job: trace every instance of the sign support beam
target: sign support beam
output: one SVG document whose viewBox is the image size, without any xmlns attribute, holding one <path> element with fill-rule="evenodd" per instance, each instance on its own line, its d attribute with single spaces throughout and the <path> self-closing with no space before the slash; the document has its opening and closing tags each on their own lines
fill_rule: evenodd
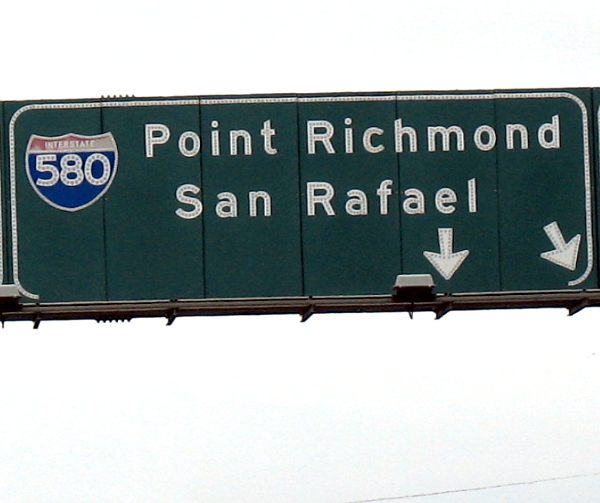
<svg viewBox="0 0 600 503">
<path fill-rule="evenodd" d="M 86 319 L 100 321 L 129 321 L 135 318 L 166 318 L 169 322 L 177 317 L 190 316 L 293 314 L 300 315 L 304 322 L 314 314 L 393 312 L 433 312 L 438 320 L 452 311 L 495 309 L 548 308 L 566 308 L 572 316 L 586 307 L 600 307 L 600 289 L 573 292 L 490 294 L 481 295 L 461 294 L 448 295 L 440 294 L 428 301 L 395 301 L 392 296 L 290 298 L 263 299 L 240 299 L 226 300 L 127 302 L 38 304 L 3 307 L 0 316 L 3 321 L 32 321 L 37 329 L 42 321 L 53 320 Z"/>
</svg>

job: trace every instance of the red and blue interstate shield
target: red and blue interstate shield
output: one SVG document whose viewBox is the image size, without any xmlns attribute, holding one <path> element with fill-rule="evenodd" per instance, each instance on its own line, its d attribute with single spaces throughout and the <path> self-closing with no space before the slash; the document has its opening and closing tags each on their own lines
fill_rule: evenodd
<svg viewBox="0 0 600 503">
<path fill-rule="evenodd" d="M 100 135 L 86 136 L 71 133 L 56 137 L 46 137 L 33 134 L 29 140 L 26 153 L 26 171 L 31 185 L 40 198 L 50 205 L 58 209 L 71 212 L 78 211 L 90 206 L 100 199 L 108 190 L 116 174 L 118 161 L 118 149 L 112 133 L 108 132 Z"/>
</svg>

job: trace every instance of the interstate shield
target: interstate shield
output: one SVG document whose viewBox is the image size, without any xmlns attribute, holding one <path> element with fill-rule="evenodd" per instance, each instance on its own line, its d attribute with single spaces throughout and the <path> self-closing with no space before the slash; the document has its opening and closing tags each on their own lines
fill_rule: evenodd
<svg viewBox="0 0 600 503">
<path fill-rule="evenodd" d="M 79 211 L 92 205 L 108 191 L 116 174 L 118 161 L 118 149 L 112 133 L 108 132 L 100 135 L 88 136 L 71 133 L 56 137 L 46 137 L 33 134 L 29 140 L 26 153 L 26 172 L 32 187 L 42 200 L 57 209 L 70 212 Z"/>
</svg>

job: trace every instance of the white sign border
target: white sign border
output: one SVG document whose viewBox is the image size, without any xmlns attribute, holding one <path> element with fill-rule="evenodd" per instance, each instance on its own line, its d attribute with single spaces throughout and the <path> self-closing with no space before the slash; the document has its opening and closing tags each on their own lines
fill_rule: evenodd
<svg viewBox="0 0 600 503">
<path fill-rule="evenodd" d="M 21 283 L 19 277 L 16 182 L 15 127 L 18 118 L 28 111 L 39 110 L 57 110 L 157 106 L 169 106 L 234 104 L 307 103 L 330 102 L 426 101 L 519 99 L 553 99 L 560 98 L 573 100 L 582 112 L 586 224 L 587 266 L 583 274 L 577 278 L 568 282 L 568 286 L 575 286 L 586 280 L 593 270 L 594 245 L 593 241 L 591 161 L 589 135 L 588 129 L 589 123 L 586 106 L 580 98 L 569 92 L 555 91 L 547 92 L 494 92 L 473 94 L 469 93 L 441 94 L 398 94 L 335 96 L 263 97 L 245 98 L 168 99 L 121 101 L 101 101 L 62 103 L 41 103 L 25 105 L 14 113 L 9 124 L 9 133 L 11 226 L 13 269 L 13 280 L 22 295 L 35 300 L 39 299 L 39 295 L 29 292 Z M 3 282 L 3 268 L 0 260 L 0 282 Z M 2 242 L 2 218 L 0 213 L 0 242 Z"/>
</svg>

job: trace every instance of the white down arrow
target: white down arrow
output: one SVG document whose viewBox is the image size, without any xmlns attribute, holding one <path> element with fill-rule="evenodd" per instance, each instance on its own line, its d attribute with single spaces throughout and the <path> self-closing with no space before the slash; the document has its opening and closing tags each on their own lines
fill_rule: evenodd
<svg viewBox="0 0 600 503">
<path fill-rule="evenodd" d="M 455 273 L 460 267 L 469 254 L 470 250 L 465 250 L 458 252 L 453 252 L 453 228 L 438 228 L 438 234 L 440 249 L 440 253 L 427 251 L 423 252 L 425 257 L 446 280 L 450 280 Z"/>
</svg>

